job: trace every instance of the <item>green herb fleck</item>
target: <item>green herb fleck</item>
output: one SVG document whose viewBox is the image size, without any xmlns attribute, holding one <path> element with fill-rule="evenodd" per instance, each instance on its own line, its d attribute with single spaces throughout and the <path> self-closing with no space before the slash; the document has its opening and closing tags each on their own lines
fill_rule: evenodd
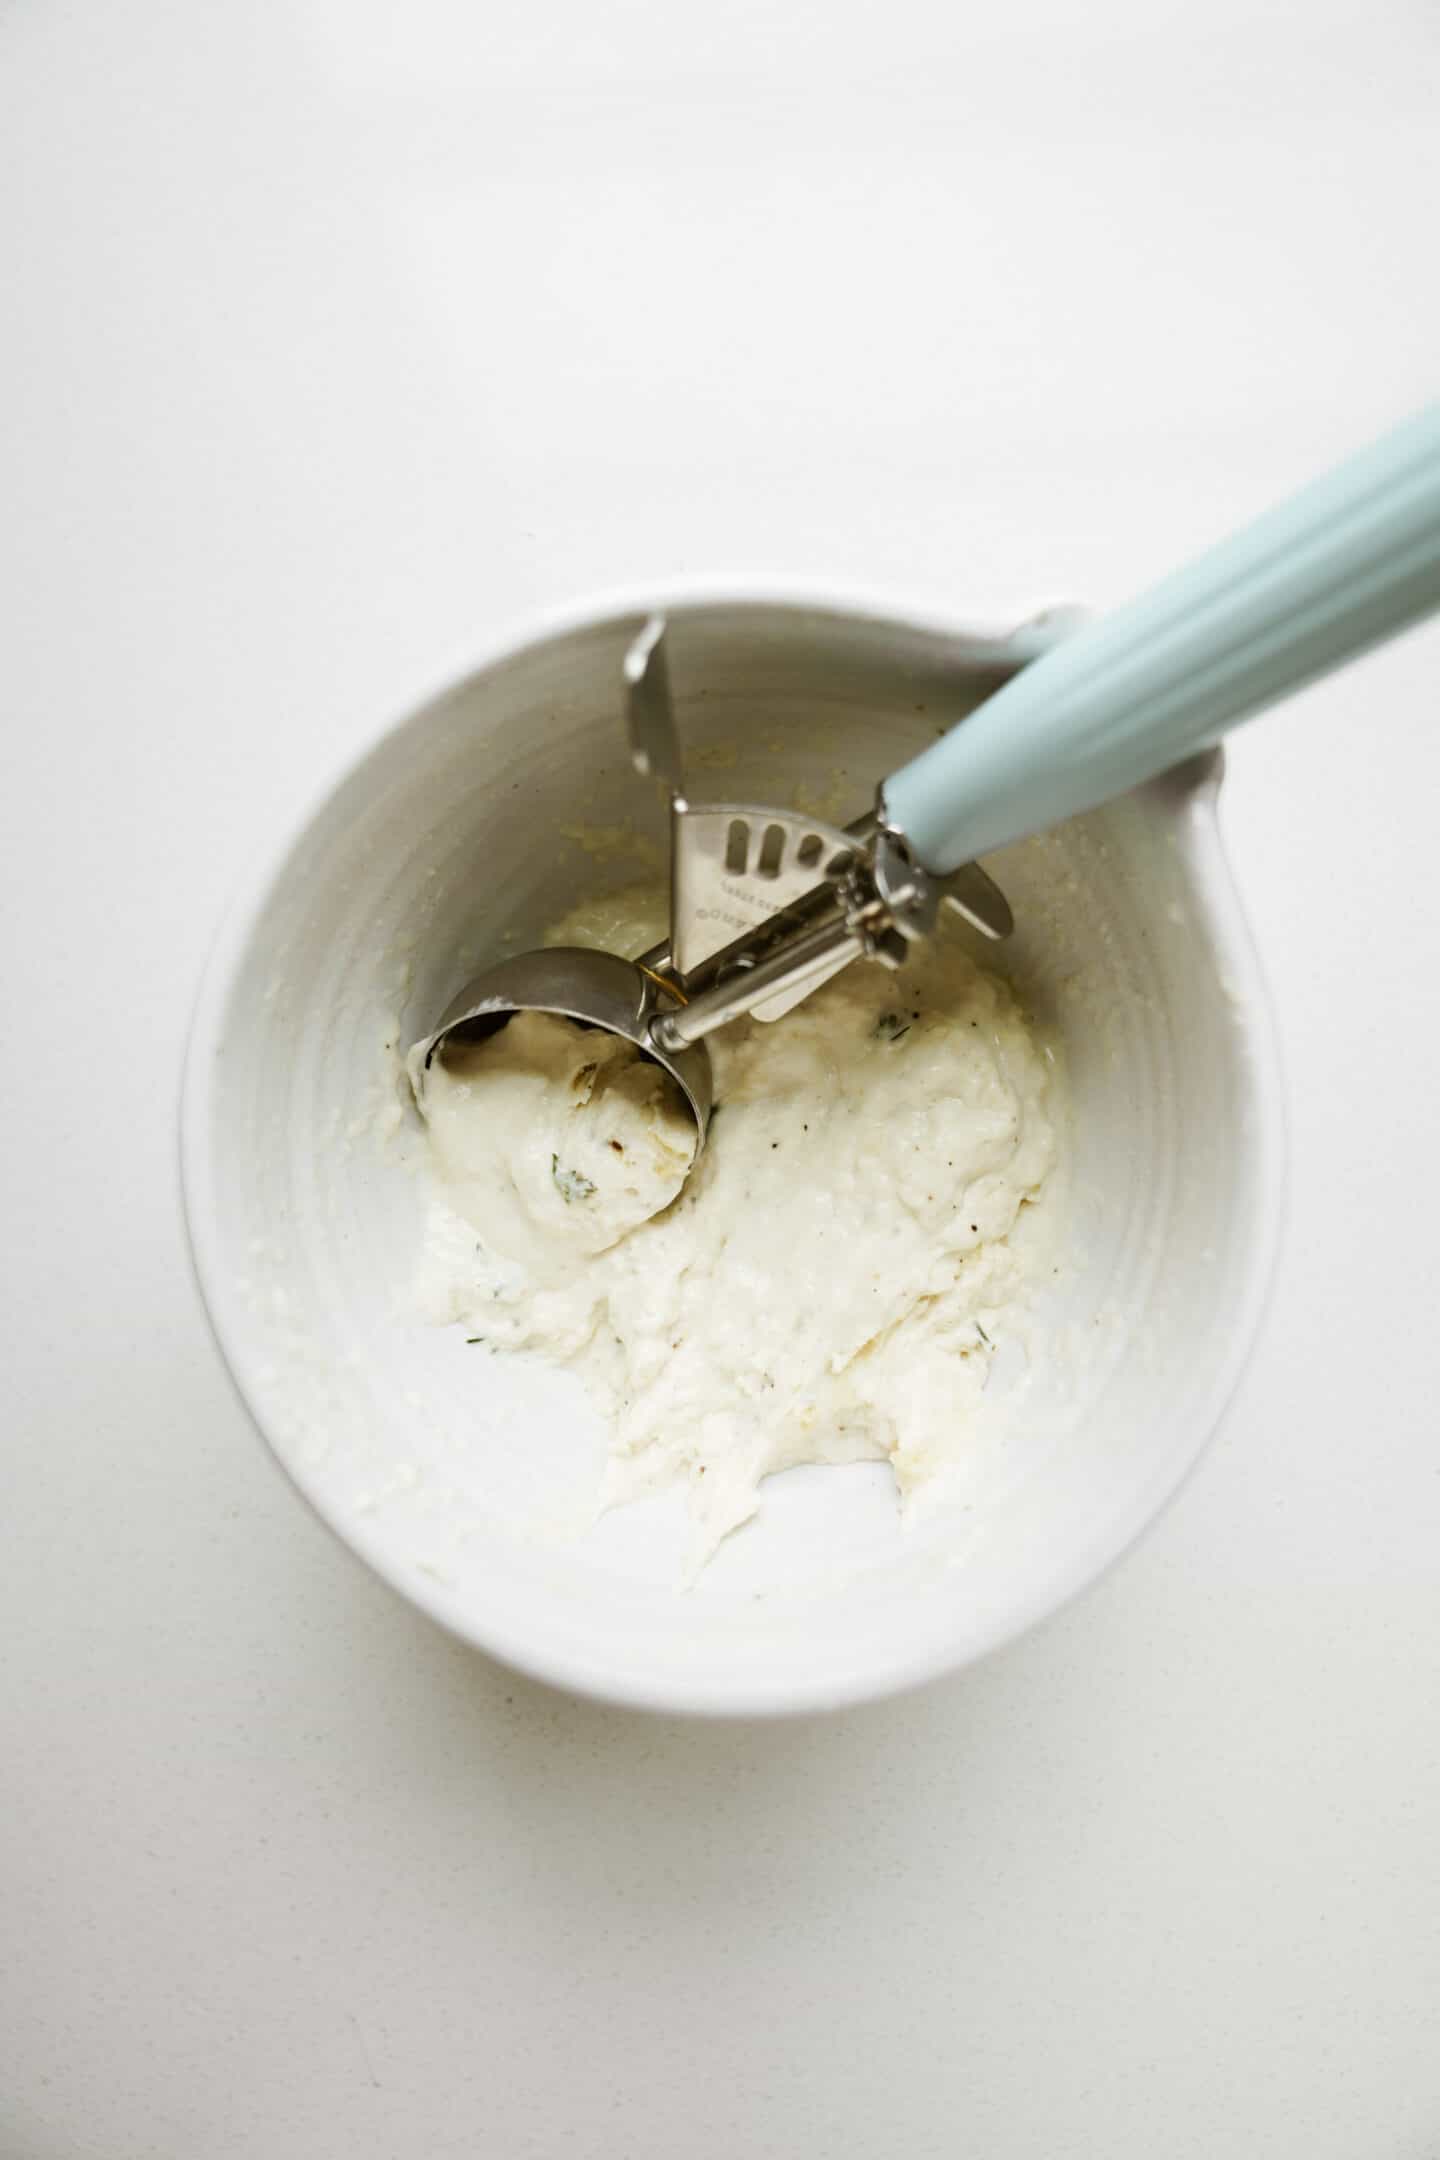
<svg viewBox="0 0 1440 2160">
<path fill-rule="evenodd" d="M 976 1331 L 982 1341 L 989 1347 L 993 1347 L 992 1342 L 981 1323 L 977 1319 L 975 1322 Z"/>
<path fill-rule="evenodd" d="M 903 1019 L 902 1015 L 892 1012 L 888 1012 L 879 1016 L 872 1031 L 873 1039 L 880 1041 L 897 1042 L 909 1031 L 911 1022 Z"/>
<path fill-rule="evenodd" d="M 466 1338 L 465 1339 L 467 1345 L 484 1344 L 485 1338 L 479 1335 Z"/>
<path fill-rule="evenodd" d="M 560 1168 L 557 1155 L 552 1154 L 552 1179 L 567 1204 L 592 1197 L 597 1189 L 595 1183 L 576 1170 Z"/>
</svg>

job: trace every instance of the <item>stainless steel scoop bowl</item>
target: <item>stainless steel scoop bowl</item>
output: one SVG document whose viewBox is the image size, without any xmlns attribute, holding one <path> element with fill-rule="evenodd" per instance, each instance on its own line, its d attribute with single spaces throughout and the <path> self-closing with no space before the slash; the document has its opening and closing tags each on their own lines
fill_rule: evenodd
<svg viewBox="0 0 1440 2160">
<path fill-rule="evenodd" d="M 600 1028 L 629 1041 L 660 1066 L 676 1084 L 695 1119 L 698 1131 L 697 1153 L 703 1147 L 713 1105 L 713 1079 L 709 1054 L 699 1041 L 670 1051 L 656 1037 L 655 1024 L 666 1012 L 675 1012 L 681 994 L 650 967 L 595 949 L 556 945 L 509 957 L 472 979 L 451 1003 L 417 1062 L 417 1086 L 423 1088 L 423 1075 L 446 1042 L 476 1042 L 497 1031 L 517 1011 L 532 1010 L 567 1018 L 583 1028 Z"/>
</svg>

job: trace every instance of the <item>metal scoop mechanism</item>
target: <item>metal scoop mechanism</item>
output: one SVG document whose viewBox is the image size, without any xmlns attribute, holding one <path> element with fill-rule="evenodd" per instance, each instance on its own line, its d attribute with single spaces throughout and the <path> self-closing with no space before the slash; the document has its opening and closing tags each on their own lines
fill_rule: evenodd
<svg viewBox="0 0 1440 2160">
<path fill-rule="evenodd" d="M 632 1042 L 670 1076 L 697 1122 L 697 1157 L 705 1142 L 713 1104 L 713 1076 L 704 1038 L 747 1013 L 764 1022 L 777 1020 L 854 958 L 864 956 L 898 968 L 916 940 L 931 934 L 941 905 L 947 903 L 990 939 L 1008 936 L 1014 921 L 998 886 L 974 863 L 939 879 L 921 867 L 902 836 L 872 811 L 844 830 L 799 812 L 741 803 L 692 805 L 687 799 L 665 655 L 663 618 L 653 617 L 626 652 L 623 669 L 631 753 L 638 772 L 661 781 L 670 792 L 671 932 L 669 941 L 633 961 L 586 948 L 550 947 L 505 959 L 476 976 L 452 1001 L 412 1067 L 422 1098 L 425 1074 L 448 1042 L 475 1042 L 496 1031 L 517 1011 L 536 1010 L 607 1030 Z"/>
</svg>

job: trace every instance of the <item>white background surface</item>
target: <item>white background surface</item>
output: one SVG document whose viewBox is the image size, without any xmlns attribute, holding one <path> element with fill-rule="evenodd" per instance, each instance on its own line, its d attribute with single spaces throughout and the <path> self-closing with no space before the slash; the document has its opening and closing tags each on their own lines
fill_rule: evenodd
<svg viewBox="0 0 1440 2160">
<path fill-rule="evenodd" d="M 0 19 L 0 707 L 4 716 L 6 1411 L 0 1583 L 0 2160 L 342 2160 L 458 2154 L 686 2160 L 1255 2154 L 1424 2160 L 1440 2152 L 1440 1277 L 1436 1161 L 1440 633 L 1425 631 L 1262 724 L 1233 753 L 1228 826 L 1279 1008 L 1294 1101 L 1290 1226 L 1265 1341 L 1212 1454 L 1150 1540 L 1079 1606 L 985 1668 L 894 1705 L 788 1727 L 691 1727 L 577 1705 L 493 1669 L 414 1618 L 327 1540 L 273 1473 L 226 1386 L 186 1273 L 174 1170 L 173 1100 L 188 1003 L 216 916 L 249 851 L 368 729 L 519 610 L 625 579 L 703 569 L 831 576 L 1002 621 L 1058 595 L 1110 602 L 1423 400 L 1436 354 L 1437 31 L 1402 0 L 930 7 L 644 5 L 13 0 Z"/>
</svg>

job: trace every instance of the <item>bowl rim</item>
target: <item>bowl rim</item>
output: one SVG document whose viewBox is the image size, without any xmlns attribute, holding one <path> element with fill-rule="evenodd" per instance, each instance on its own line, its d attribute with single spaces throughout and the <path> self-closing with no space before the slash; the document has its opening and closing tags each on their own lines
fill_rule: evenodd
<svg viewBox="0 0 1440 2160">
<path fill-rule="evenodd" d="M 1025 633 L 1068 628 L 1081 613 L 1069 608 L 1033 610 L 997 629 L 915 607 L 891 594 L 816 583 L 696 576 L 630 584 L 538 610 L 479 641 L 398 712 L 364 730 L 311 790 L 245 875 L 221 916 L 198 984 L 185 1045 L 179 1103 L 180 1178 L 189 1257 L 210 1331 L 235 1394 L 271 1459 L 339 1544 L 405 1600 L 454 1636 L 534 1679 L 604 1703 L 672 1715 L 766 1718 L 841 1709 L 899 1694 L 990 1657 L 1095 1585 L 1164 1515 L 1202 1459 L 1244 1374 L 1265 1317 L 1282 1232 L 1288 1151 L 1285 1093 L 1273 1003 L 1224 845 L 1218 814 L 1224 754 L 1207 752 L 1157 780 L 1189 883 L 1244 1027 L 1253 1163 L 1253 1232 L 1238 1272 L 1236 1325 L 1188 1419 L 1185 1446 L 1171 1450 L 1164 1482 L 1141 1491 L 1105 1532 L 1067 1554 L 1065 1567 L 958 1648 L 931 1640 L 842 1678 L 831 1673 L 695 1674 L 678 1690 L 667 1677 L 622 1669 L 575 1646 L 541 1642 L 507 1623 L 506 1609 L 464 1613 L 442 1584 L 403 1569 L 378 1537 L 339 1517 L 320 1482 L 280 1449 L 259 1406 L 253 1369 L 259 1362 L 221 1251 L 210 1145 L 216 1063 L 231 998 L 254 934 L 279 880 L 309 831 L 354 774 L 435 705 L 492 670 L 563 637 L 650 612 L 748 610 L 839 615 L 908 634 L 1013 650 Z"/>
</svg>

